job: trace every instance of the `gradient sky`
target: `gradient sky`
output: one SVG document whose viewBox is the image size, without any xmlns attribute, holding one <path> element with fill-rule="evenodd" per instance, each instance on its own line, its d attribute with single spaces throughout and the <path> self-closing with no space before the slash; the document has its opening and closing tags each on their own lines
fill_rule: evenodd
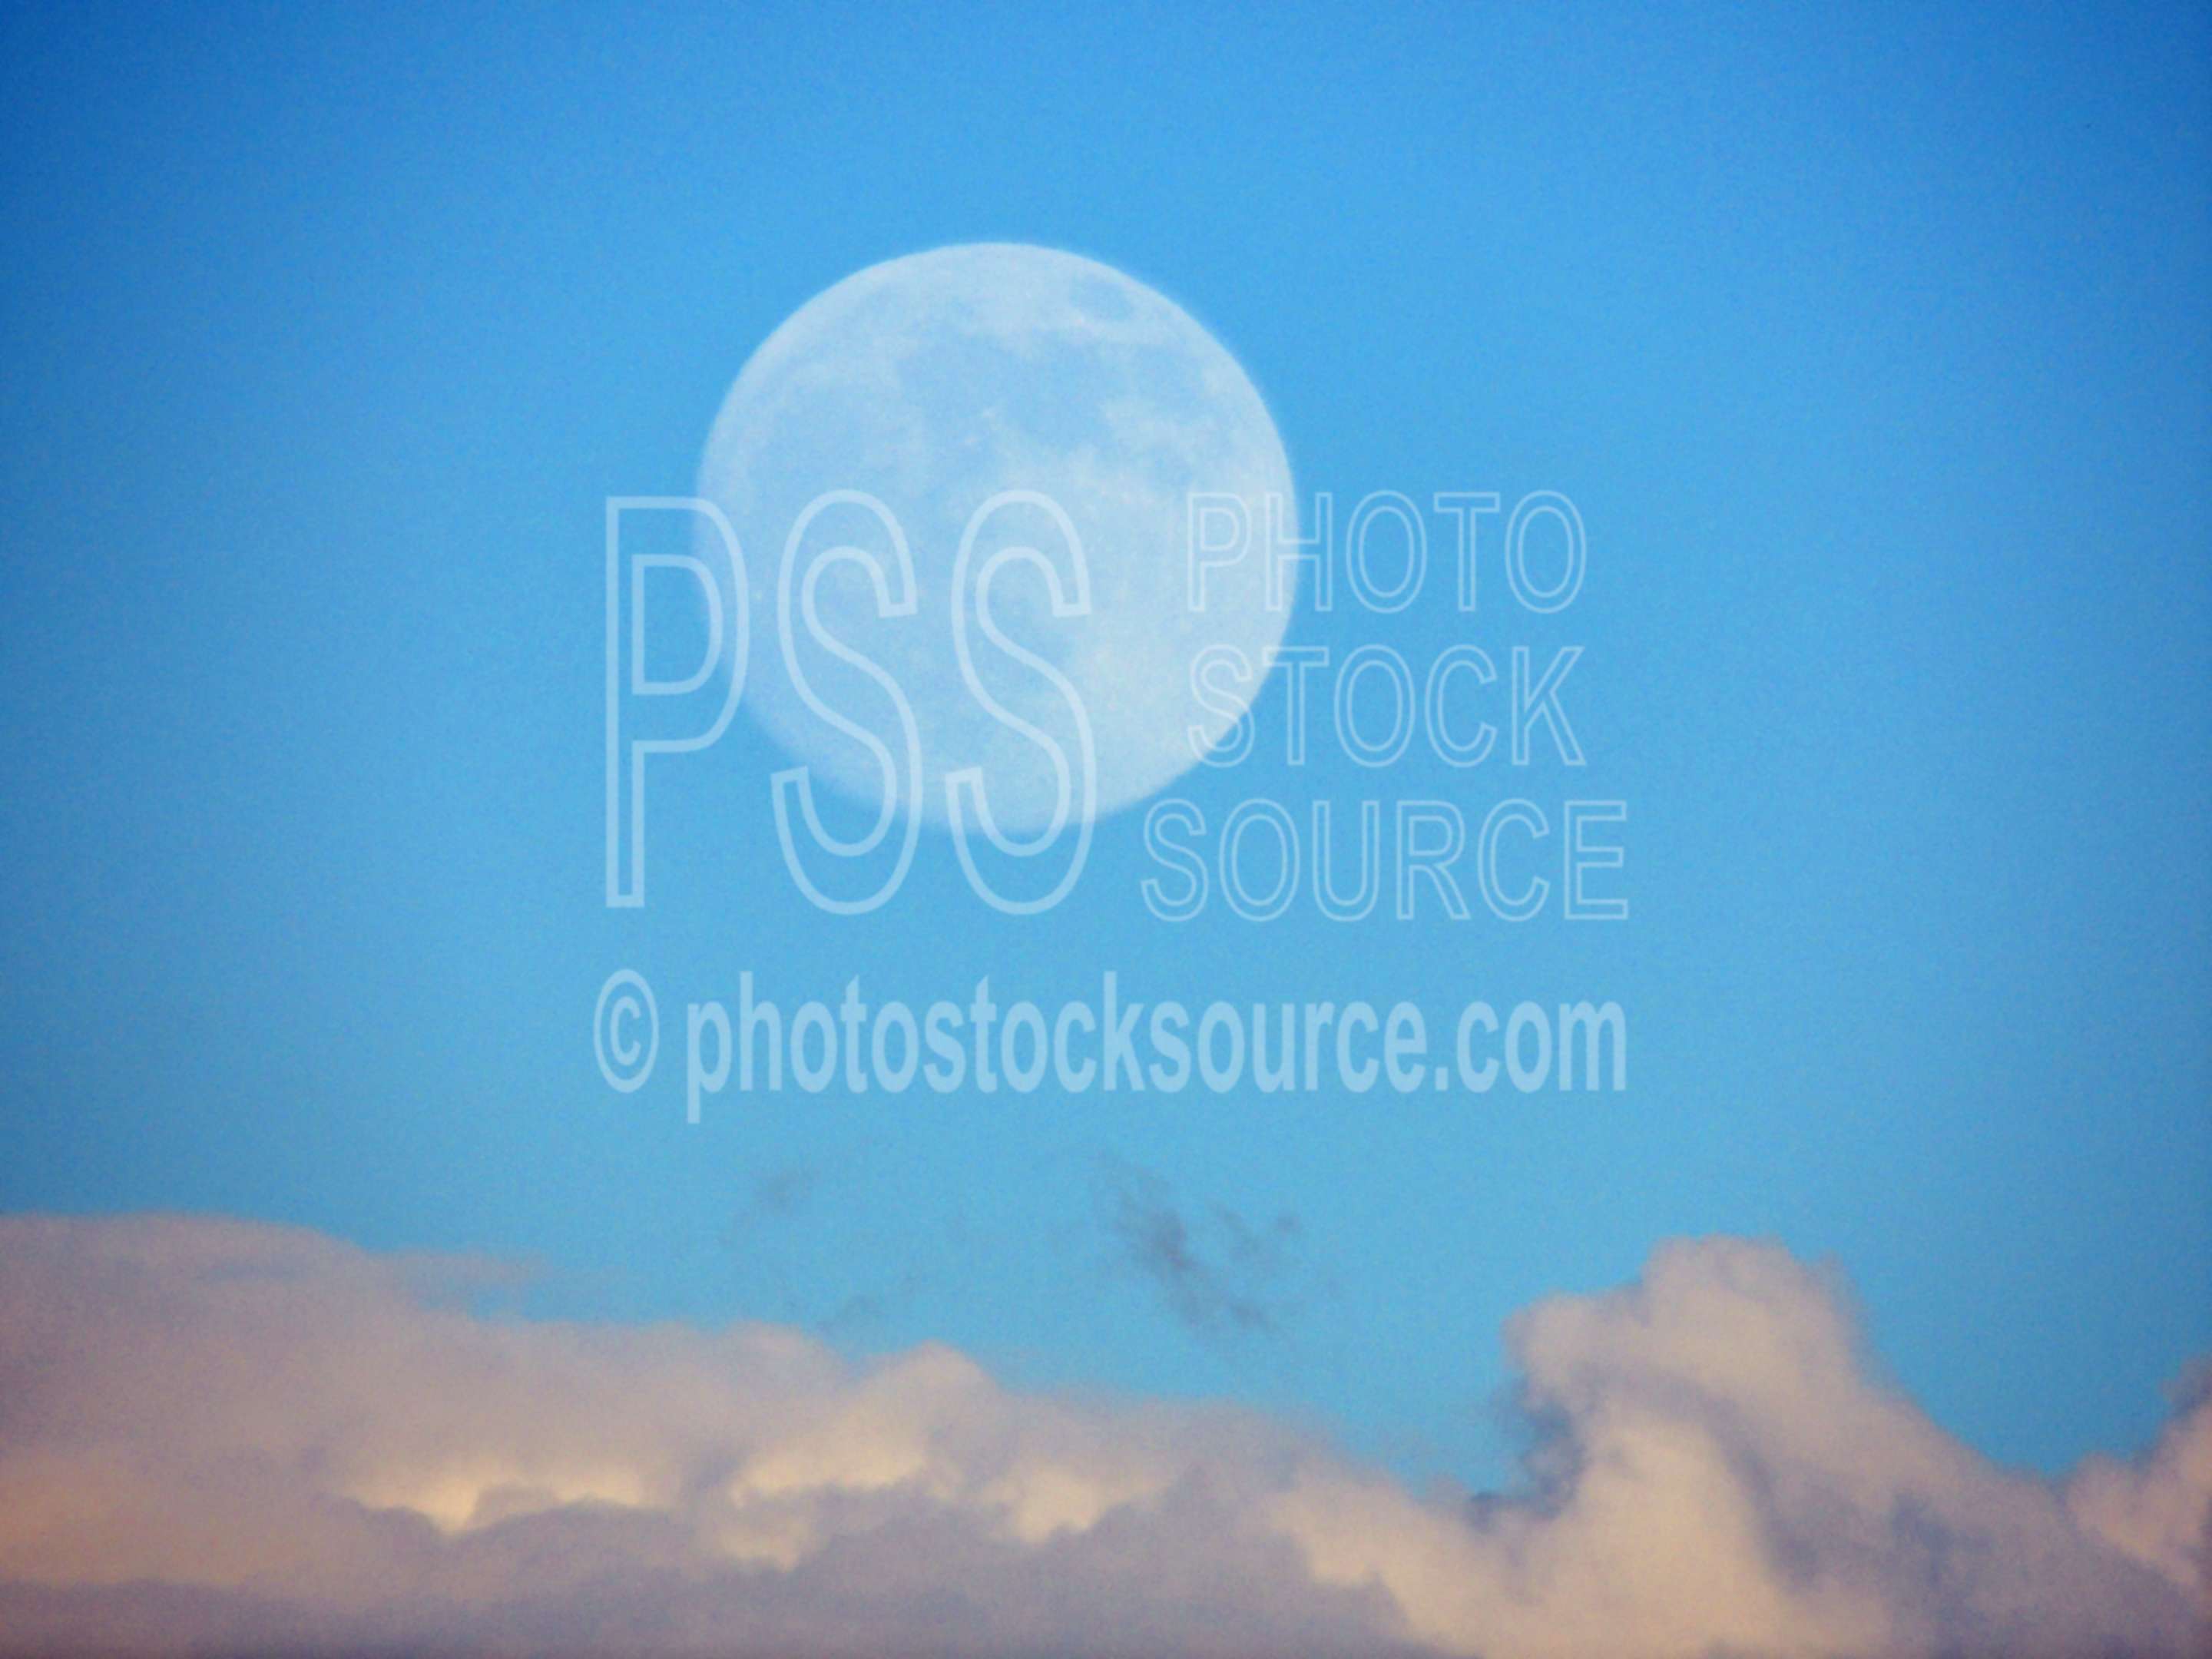
<svg viewBox="0 0 2212 1659">
<path fill-rule="evenodd" d="M 1016 8 L 857 24 L 796 7 L 672 16 L 245 8 L 9 14 L 0 28 L 7 257 L 0 261 L 0 854 L 12 871 L 0 933 L 0 1208 L 209 1211 L 308 1224 L 374 1248 L 492 1249 L 541 1261 L 536 1311 L 811 1323 L 860 1352 L 942 1337 L 1019 1381 L 1237 1398 L 1315 1419 L 1402 1469 L 1494 1480 L 1515 1449 L 1492 1417 L 1504 1316 L 1544 1293 L 1619 1283 L 1667 1236 L 1762 1233 L 1848 1271 L 1881 1358 L 1941 1422 L 1995 1457 L 2046 1468 L 2149 1436 L 2165 1378 L 2212 1343 L 2212 562 L 2207 560 L 2212 86 L 2202 12 L 2073 6 L 1942 15 L 1747 10 L 1719 26 L 1635 14 L 1254 9 L 1243 19 L 1048 20 Z M 1589 527 L 1588 586 L 1557 619 L 1301 614 L 1292 637 L 1348 646 L 1573 641 L 1586 777 L 1407 767 L 1389 793 L 1630 801 L 1627 926 L 1202 921 L 1171 929 L 1144 914 L 1139 816 L 1107 820 L 1082 889 L 1048 927 L 981 913 L 937 843 L 889 918 L 819 918 L 776 866 L 763 739 L 741 724 L 656 806 L 652 908 L 602 905 L 602 498 L 688 491 L 714 410 L 751 349 L 811 295 L 879 258 L 976 239 L 1067 246 L 1160 287 L 1214 330 L 1266 394 L 1304 491 L 1566 490 Z M 1634 1022 L 1632 1090 L 1620 1097 L 724 1097 L 691 1129 L 670 1089 L 615 1097 L 592 1061 L 592 998 L 623 964 L 683 996 L 732 997 L 746 968 L 781 997 L 960 995 L 980 975 L 1042 1000 L 1089 993 L 1108 965 L 1156 998 L 1613 997 Z M 1291 1217 L 1261 1331 L 1194 1329 L 1116 1237 L 1130 1192 L 1176 1206 L 1201 1254 Z M 1248 793 L 1363 793 L 1349 766 L 1293 781 L 1261 762 L 1179 786 L 1217 814 Z"/>
</svg>

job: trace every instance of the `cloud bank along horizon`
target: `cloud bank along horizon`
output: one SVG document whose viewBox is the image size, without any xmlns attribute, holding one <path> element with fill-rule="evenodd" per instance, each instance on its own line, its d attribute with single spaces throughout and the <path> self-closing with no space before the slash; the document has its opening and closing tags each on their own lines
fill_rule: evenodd
<svg viewBox="0 0 2212 1659">
<path fill-rule="evenodd" d="M 791 1328 L 528 1322 L 471 1310 L 470 1298 L 514 1277 L 488 1260 L 375 1255 L 309 1231 L 238 1220 L 149 1216 L 0 1218 L 0 1361 L 9 1432 L 0 1443 L 0 1650 L 34 1652 L 58 1642 L 164 1652 L 230 1646 L 411 1644 L 776 1652 L 1430 1652 L 1483 1656 L 2178 1652 L 2212 1637 L 2212 1371 L 2183 1391 L 2158 1444 L 2131 1462 L 2094 1456 L 2056 1483 L 2001 1468 L 1959 1443 L 1871 1373 L 1838 1279 L 1769 1244 L 1723 1237 L 1662 1244 L 1634 1285 L 1536 1303 L 1508 1326 L 1521 1411 L 1539 1433 L 1516 1492 L 1417 1493 L 1302 1430 L 1245 1408 L 1010 1390 L 957 1351 L 933 1344 L 858 1365 Z"/>
</svg>

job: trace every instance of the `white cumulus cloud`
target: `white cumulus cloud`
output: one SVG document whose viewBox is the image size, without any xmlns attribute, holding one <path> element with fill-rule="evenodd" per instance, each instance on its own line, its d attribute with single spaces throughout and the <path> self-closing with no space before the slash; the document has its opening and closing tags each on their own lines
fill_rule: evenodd
<svg viewBox="0 0 2212 1659">
<path fill-rule="evenodd" d="M 792 1329 L 554 1323 L 471 1314 L 453 1293 L 483 1265 L 378 1256 L 308 1231 L 203 1218 L 0 1218 L 0 1648 L 362 1648 L 766 1654 L 1373 1654 L 1397 1650 L 1488 1656 L 2190 1654 L 2212 1637 L 2212 1390 L 2198 1389 L 2142 1459 L 2093 1459 L 2062 1484 L 1995 1467 L 1869 1374 L 1847 1308 L 1827 1278 L 1775 1247 L 1729 1238 L 1668 1243 L 1632 1286 L 1536 1304 L 1506 1333 L 1540 1437 L 1525 1488 L 1504 1497 L 1418 1494 L 1300 1431 L 1248 1412 L 1013 1391 L 943 1346 L 857 1366 Z"/>
</svg>

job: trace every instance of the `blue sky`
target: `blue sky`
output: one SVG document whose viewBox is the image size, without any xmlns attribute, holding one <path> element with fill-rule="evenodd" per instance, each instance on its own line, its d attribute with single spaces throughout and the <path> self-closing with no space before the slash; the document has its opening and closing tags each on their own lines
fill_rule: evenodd
<svg viewBox="0 0 2212 1659">
<path fill-rule="evenodd" d="M 2212 1342 L 2212 564 L 2206 560 L 2209 88 L 2202 15 L 2120 9 L 1729 15 L 1281 9 L 1097 21 L 969 9 L 868 26 L 798 8 L 663 17 L 294 9 L 12 14 L 3 26 L 9 257 L 1 264 L 0 849 L 15 872 L 0 938 L 0 1206 L 210 1211 L 305 1223 L 375 1247 L 513 1251 L 545 1264 L 533 1311 L 810 1322 L 864 1352 L 943 1337 L 1024 1381 L 1244 1399 L 1314 1419 L 1405 1469 L 1494 1480 L 1515 1449 L 1487 1409 L 1506 1377 L 1498 1323 L 1539 1295 L 1618 1283 L 1668 1236 L 1767 1234 L 1848 1272 L 1883 1360 L 1942 1423 L 1997 1458 L 2047 1468 L 2150 1434 L 2164 1379 Z M 1158 286 L 1216 331 L 1265 393 L 1304 491 L 1566 490 L 1589 526 L 1589 580 L 1571 613 L 1479 640 L 1576 642 L 1587 788 L 1632 802 L 1628 925 L 1247 925 L 1218 910 L 1179 930 L 1144 914 L 1139 817 L 1107 820 L 1082 890 L 1050 927 L 982 915 L 940 857 L 925 860 L 894 918 L 820 919 L 775 867 L 764 741 L 740 724 L 656 820 L 655 904 L 642 916 L 601 904 L 601 504 L 607 495 L 686 492 L 718 400 L 752 348 L 811 295 L 879 258 L 976 239 L 1070 247 Z M 665 1092 L 616 1097 L 592 1065 L 588 1011 L 617 963 L 689 994 L 731 997 L 747 968 L 794 999 L 867 982 L 921 1000 L 992 976 L 1042 998 L 1085 993 L 1104 965 L 1189 1002 L 1332 994 L 1615 997 L 1634 1018 L 1634 1086 L 1625 1098 L 726 1098 L 694 1129 Z M 1149 1171 L 1206 1248 L 1292 1217 L 1268 1332 L 1195 1331 L 1120 1254 L 1114 1218 L 1132 1170 Z M 1294 639 L 1433 654 L 1468 624 L 1428 604 L 1395 618 L 1302 613 Z M 1216 811 L 1267 789 L 1354 792 L 1349 767 L 1289 781 L 1266 763 L 1178 786 Z M 1394 789 L 1559 799 L 1568 780 L 1414 769 Z"/>
</svg>

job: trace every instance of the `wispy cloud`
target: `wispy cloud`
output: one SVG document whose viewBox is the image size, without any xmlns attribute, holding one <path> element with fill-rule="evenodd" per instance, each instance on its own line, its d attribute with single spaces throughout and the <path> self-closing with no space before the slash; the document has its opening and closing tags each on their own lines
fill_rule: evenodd
<svg viewBox="0 0 2212 1659">
<path fill-rule="evenodd" d="M 1100 1220 L 1115 1248 L 1115 1262 L 1155 1287 L 1176 1318 L 1202 1338 L 1280 1331 L 1294 1304 L 1293 1293 L 1305 1265 L 1303 1231 L 1296 1218 L 1285 1212 L 1258 1226 L 1219 1204 L 1189 1211 L 1160 1176 L 1116 1159 L 1100 1160 L 1097 1188 Z"/>
<path fill-rule="evenodd" d="M 732 1220 L 732 1238 L 739 1238 L 759 1225 L 787 1217 L 798 1211 L 814 1196 L 823 1180 L 824 1171 L 817 1164 L 805 1164 L 785 1166 L 765 1173 L 753 1182 Z"/>
<path fill-rule="evenodd" d="M 1474 1500 L 1416 1494 L 1298 1431 L 1250 1413 L 1015 1393 L 941 1346 L 860 1367 L 790 1328 L 588 1326 L 484 1316 L 437 1294 L 423 1267 L 297 1231 L 195 1218 L 0 1219 L 0 1645 L 16 1650 L 368 1647 L 812 1653 L 1374 1654 L 1398 1645 L 1506 1659 L 1531 1655 L 2187 1653 L 2206 1638 L 2212 1401 L 2188 1395 L 2155 1449 L 2135 1461 L 2095 1460 L 2057 1485 L 1996 1468 L 1954 1440 L 1862 1368 L 1857 1334 L 1830 1281 L 1773 1247 L 1725 1238 L 1666 1245 L 1632 1286 L 1538 1304 L 1508 1330 L 1528 1409 L 1550 1436 L 1525 1492 Z"/>
<path fill-rule="evenodd" d="M 911 1303 L 927 1279 L 921 1265 L 909 1256 L 894 1271 L 858 1283 L 827 1273 L 829 1237 L 848 1215 L 848 1194 L 838 1190 L 852 1176 L 850 1159 L 835 1158 L 789 1164 L 767 1170 L 751 1180 L 732 1210 L 721 1239 L 735 1267 L 743 1272 L 752 1305 L 834 1341 L 857 1341 L 869 1337 Z"/>
</svg>

